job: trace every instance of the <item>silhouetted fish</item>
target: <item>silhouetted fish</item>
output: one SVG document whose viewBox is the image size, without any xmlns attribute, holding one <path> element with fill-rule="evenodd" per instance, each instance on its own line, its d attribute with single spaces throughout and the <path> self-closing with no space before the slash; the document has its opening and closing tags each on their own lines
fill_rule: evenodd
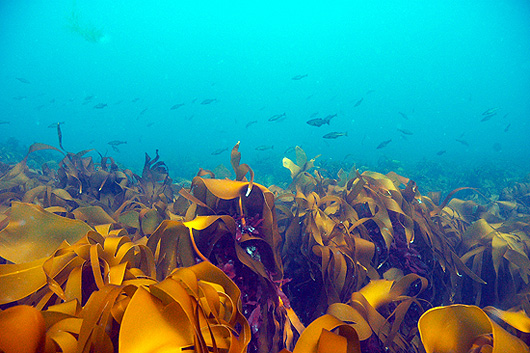
<svg viewBox="0 0 530 353">
<path fill-rule="evenodd" d="M 408 116 L 405 114 L 401 112 L 398 112 L 404 119 L 409 120 Z"/>
<path fill-rule="evenodd" d="M 507 125 L 504 130 L 505 133 L 508 132 L 511 126 L 511 123 Z"/>
<path fill-rule="evenodd" d="M 377 149 L 381 149 L 387 146 L 392 140 L 393 139 L 389 139 L 389 140 L 384 141 L 379 144 L 376 148 Z"/>
<path fill-rule="evenodd" d="M 455 139 L 455 141 L 456 141 L 467 147 L 469 147 L 469 143 L 467 141 L 460 139 Z"/>
<path fill-rule="evenodd" d="M 281 113 L 283 114 L 278 114 L 271 116 L 268 120 L 269 122 L 280 121 L 284 120 L 286 116 L 286 113 Z"/>
<path fill-rule="evenodd" d="M 98 109 L 102 109 L 108 106 L 107 105 L 106 103 L 98 103 L 100 104 L 96 104 L 93 108 Z"/>
<path fill-rule="evenodd" d="M 248 128 L 254 124 L 255 124 L 259 121 L 256 120 L 255 120 L 248 122 L 245 126 L 245 128 Z"/>
<path fill-rule="evenodd" d="M 143 109 L 139 114 L 140 115 L 142 115 L 149 109 L 147 108 Z"/>
<path fill-rule="evenodd" d="M 131 102 L 134 103 L 140 100 L 141 99 L 137 97 L 133 99 L 132 98 Z"/>
<path fill-rule="evenodd" d="M 10 124 L 10 121 L 0 121 L 0 125 L 9 124 Z"/>
<path fill-rule="evenodd" d="M 497 113 L 494 113 L 487 115 L 483 117 L 480 121 L 480 122 L 484 122 L 490 120 L 493 116 L 497 115 Z"/>
<path fill-rule="evenodd" d="M 398 129 L 400 128 L 396 129 L 403 134 L 406 135 L 413 135 L 413 132 L 409 130 L 405 129 Z"/>
<path fill-rule="evenodd" d="M 114 140 L 107 143 L 112 146 L 117 146 L 122 144 L 126 144 L 127 142 L 128 141 L 124 141 Z"/>
<path fill-rule="evenodd" d="M 306 122 L 307 124 L 312 126 L 319 127 L 325 124 L 327 124 L 329 125 L 332 118 L 338 115 L 336 114 L 332 114 L 334 115 L 329 115 L 324 118 L 317 118 L 309 120 Z"/>
<path fill-rule="evenodd" d="M 30 80 L 29 82 L 27 79 L 20 77 L 16 77 L 17 80 L 21 82 L 26 84 L 30 84 Z"/>
<path fill-rule="evenodd" d="M 217 99 L 215 98 L 211 99 L 205 99 L 200 103 L 203 105 L 207 105 L 217 101 Z"/>
<path fill-rule="evenodd" d="M 495 113 L 501 108 L 496 107 L 494 108 L 492 108 L 488 109 L 481 114 L 483 115 L 490 115 Z"/>
<path fill-rule="evenodd" d="M 437 152 L 436 155 L 439 156 L 440 156 L 446 153 L 446 150 L 441 150 Z"/>
<path fill-rule="evenodd" d="M 328 139 L 335 139 L 342 136 L 346 136 L 349 134 L 346 132 L 331 132 L 323 136 L 323 138 Z"/>
<path fill-rule="evenodd" d="M 358 107 L 362 102 L 364 98 L 362 98 L 358 100 L 354 105 L 354 107 Z"/>
<path fill-rule="evenodd" d="M 255 150 L 260 151 L 264 151 L 269 150 L 274 148 L 274 146 L 272 145 L 261 145 L 257 147 L 256 146 Z"/>
<path fill-rule="evenodd" d="M 179 108 L 181 108 L 179 107 L 186 105 L 183 103 L 178 103 L 180 104 L 176 104 L 171 107 L 170 110 L 175 110 Z"/>
<path fill-rule="evenodd" d="M 318 112 L 315 112 L 313 113 L 308 117 L 312 118 L 316 117 L 318 114 Z"/>
<path fill-rule="evenodd" d="M 302 75 L 296 75 L 292 77 L 292 80 L 300 80 L 308 76 L 308 74 L 304 74 Z"/>
<path fill-rule="evenodd" d="M 25 96 L 16 96 L 12 98 L 15 100 L 22 100 L 28 98 Z"/>
<path fill-rule="evenodd" d="M 225 148 L 218 149 L 212 152 L 211 155 L 218 155 L 228 150 L 229 149 L 225 147 Z"/>
</svg>

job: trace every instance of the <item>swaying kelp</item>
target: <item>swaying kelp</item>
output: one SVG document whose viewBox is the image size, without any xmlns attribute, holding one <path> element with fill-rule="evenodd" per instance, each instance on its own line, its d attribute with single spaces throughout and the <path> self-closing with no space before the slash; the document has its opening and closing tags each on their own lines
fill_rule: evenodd
<svg viewBox="0 0 530 353">
<path fill-rule="evenodd" d="M 527 352 L 530 332 L 529 253 L 530 216 L 526 204 L 525 184 L 517 184 L 499 200 L 482 202 L 452 198 L 462 189 L 457 189 L 440 204 L 440 194 L 421 195 L 415 182 L 394 173 L 340 171 L 336 178 L 324 178 L 301 148 L 295 148 L 296 161 L 285 158 L 282 164 L 291 172 L 292 182 L 287 191 L 273 185 L 268 188 L 254 182 L 254 171 L 240 160 L 239 143 L 231 150 L 231 163 L 236 180 L 216 179 L 214 172 L 202 170 L 184 187 L 172 182 L 165 164 L 146 155 L 142 176 L 118 167 L 114 160 L 103 156 L 97 164 L 87 151 L 67 153 L 48 145 L 34 144 L 21 162 L 6 169 L 0 177 L 0 314 L 0 352 L 140 352 L 165 351 L 224 352 L 457 352 Z M 56 171 L 45 164 L 39 173 L 26 166 L 29 154 L 48 148 L 65 154 Z"/>
</svg>

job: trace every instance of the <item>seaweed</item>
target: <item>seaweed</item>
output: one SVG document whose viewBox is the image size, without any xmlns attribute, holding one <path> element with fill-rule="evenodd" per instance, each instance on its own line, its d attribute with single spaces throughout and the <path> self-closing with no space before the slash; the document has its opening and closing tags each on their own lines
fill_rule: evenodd
<svg viewBox="0 0 530 353">
<path fill-rule="evenodd" d="M 0 167 L 0 350 L 7 352 L 29 351 L 34 352 L 118 352 L 166 350 L 191 350 L 199 352 L 374 352 L 473 352 L 484 351 L 527 352 L 530 332 L 529 259 L 530 231 L 526 184 L 515 184 L 503 192 L 501 199 L 466 194 L 466 186 L 451 191 L 442 202 L 441 192 L 423 196 L 415 182 L 399 174 L 339 169 L 336 177 L 310 159 L 300 147 L 295 148 L 296 162 L 284 157 L 283 166 L 290 171 L 292 183 L 286 188 L 256 184 L 252 167 L 242 163 L 238 142 L 231 150 L 230 161 L 236 180 L 218 179 L 214 172 L 202 168 L 192 180 L 174 184 L 169 169 L 156 151 L 154 159 L 146 154 L 141 176 L 119 166 L 112 158 L 100 156 L 99 163 L 89 156 L 90 149 L 73 154 L 45 144 L 33 144 L 20 162 Z M 64 154 L 56 169 L 45 163 L 39 172 L 26 164 L 31 153 L 41 150 L 54 150 Z"/>
</svg>

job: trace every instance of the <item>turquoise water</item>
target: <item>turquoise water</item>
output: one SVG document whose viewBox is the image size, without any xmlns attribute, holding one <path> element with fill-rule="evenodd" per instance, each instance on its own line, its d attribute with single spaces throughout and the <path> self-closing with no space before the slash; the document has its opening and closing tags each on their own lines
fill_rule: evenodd
<svg viewBox="0 0 530 353">
<path fill-rule="evenodd" d="M 61 122 L 64 149 L 72 153 L 91 148 L 132 168 L 142 168 L 145 151 L 154 156 L 156 148 L 174 176 L 191 178 L 199 167 L 212 169 L 221 163 L 229 166 L 229 150 L 239 140 L 244 162 L 250 164 L 260 175 L 271 174 L 277 179 L 288 178 L 290 173 L 280 165 L 290 146 L 301 145 L 310 157 L 320 154 L 319 163 L 335 167 L 357 165 L 379 165 L 431 163 L 474 173 L 485 165 L 502 169 L 516 168 L 528 171 L 530 99 L 530 2 L 521 0 L 485 1 L 278 1 L 256 2 L 224 1 L 34 1 L 4 0 L 0 2 L 0 142 L 15 138 L 22 145 L 40 142 L 58 146 L 56 123 Z M 306 121 L 335 114 L 328 124 L 310 126 Z M 335 139 L 322 138 L 330 132 L 348 133 Z M 108 142 L 116 140 L 128 143 L 112 147 Z M 391 140 L 385 147 L 377 148 L 382 142 Z M 491 109 L 494 115 L 482 114 Z"/>
</svg>

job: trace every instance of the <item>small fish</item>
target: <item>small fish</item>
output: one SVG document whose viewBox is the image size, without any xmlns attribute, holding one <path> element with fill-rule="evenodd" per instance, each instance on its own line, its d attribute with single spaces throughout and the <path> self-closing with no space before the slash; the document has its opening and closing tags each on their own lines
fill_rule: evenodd
<svg viewBox="0 0 530 353">
<path fill-rule="evenodd" d="M 255 148 L 255 150 L 260 151 L 264 151 L 269 150 L 274 148 L 274 146 L 272 145 L 260 145 Z"/>
<path fill-rule="evenodd" d="M 16 96 L 12 98 L 15 100 L 23 100 L 27 98 L 26 96 Z"/>
<path fill-rule="evenodd" d="M 17 80 L 21 82 L 26 84 L 30 84 L 30 80 L 29 82 L 27 79 L 20 77 L 16 77 Z"/>
<path fill-rule="evenodd" d="M 186 105 L 183 103 L 179 103 L 174 105 L 169 109 L 171 110 L 175 110 L 179 108 L 181 108 L 179 107 Z"/>
<path fill-rule="evenodd" d="M 348 136 L 348 133 L 346 132 L 331 132 L 323 136 L 323 138 L 328 139 L 335 139 L 342 136 Z"/>
<path fill-rule="evenodd" d="M 130 101 L 133 103 L 135 103 L 141 99 L 137 97 L 133 99 Z"/>
<path fill-rule="evenodd" d="M 113 140 L 107 143 L 112 146 L 117 146 L 122 144 L 126 144 L 128 142 L 126 141 Z"/>
<path fill-rule="evenodd" d="M 291 78 L 293 80 L 300 80 L 308 76 L 308 74 L 304 74 L 302 75 L 296 75 Z"/>
<path fill-rule="evenodd" d="M 86 96 L 84 99 L 85 101 L 89 101 L 93 99 L 95 96 L 93 95 L 88 95 L 90 96 Z"/>
<path fill-rule="evenodd" d="M 490 120 L 493 116 L 497 115 L 497 113 L 494 113 L 487 115 L 483 117 L 480 121 L 480 122 L 484 122 Z"/>
<path fill-rule="evenodd" d="M 499 110 L 501 109 L 497 107 L 494 108 L 492 108 L 488 109 L 481 114 L 484 115 L 490 115 L 495 113 Z"/>
<path fill-rule="evenodd" d="M 286 116 L 286 113 L 281 113 L 283 114 L 278 114 L 271 116 L 268 120 L 269 122 L 280 121 L 284 120 Z"/>
<path fill-rule="evenodd" d="M 492 147 L 495 152 L 501 152 L 502 150 L 502 146 L 501 144 L 497 142 L 498 143 L 494 143 Z"/>
<path fill-rule="evenodd" d="M 306 122 L 308 125 L 312 126 L 319 127 L 325 124 L 327 124 L 329 125 L 332 118 L 338 115 L 336 114 L 332 114 L 334 115 L 329 115 L 324 118 L 318 118 L 312 119 Z"/>
<path fill-rule="evenodd" d="M 284 152 L 284 154 L 288 154 L 288 153 L 296 151 L 295 150 L 296 146 L 291 146 L 287 148 Z"/>
<path fill-rule="evenodd" d="M 254 124 L 258 123 L 258 121 L 256 120 L 255 120 L 248 122 L 245 126 L 245 128 L 248 128 Z"/>
<path fill-rule="evenodd" d="M 59 121 L 56 125 L 57 127 L 57 132 L 58 136 L 59 146 L 63 151 L 64 149 L 62 143 L 62 134 L 60 126 L 61 125 Z"/>
<path fill-rule="evenodd" d="M 393 139 L 389 139 L 389 140 L 384 141 L 379 144 L 376 148 L 377 149 L 381 149 L 387 146 L 392 140 Z"/>
<path fill-rule="evenodd" d="M 211 99 L 205 99 L 200 103 L 203 105 L 207 105 L 217 101 L 217 99 L 215 98 Z"/>
<path fill-rule="evenodd" d="M 469 147 L 469 143 L 467 141 L 460 139 L 455 139 L 455 141 L 456 141 L 467 147 Z"/>
<path fill-rule="evenodd" d="M 53 123 L 48 126 L 48 128 L 56 128 L 57 125 L 61 125 L 66 123 L 63 121 L 64 122 L 59 122 Z"/>
<path fill-rule="evenodd" d="M 0 125 L 9 124 L 10 124 L 10 121 L 0 121 Z"/>
<path fill-rule="evenodd" d="M 374 89 L 370 89 L 364 94 L 368 94 L 367 95 L 372 93 L 376 91 Z"/>
<path fill-rule="evenodd" d="M 362 102 L 364 98 L 360 98 L 354 105 L 354 107 L 358 107 Z"/>
<path fill-rule="evenodd" d="M 218 149 L 212 152 L 211 155 L 218 155 L 228 150 L 229 149 L 225 147 L 225 148 Z"/>
<path fill-rule="evenodd" d="M 146 124 L 146 127 L 150 127 L 154 125 L 156 123 L 154 122 L 150 122 Z"/>
<path fill-rule="evenodd" d="M 401 112 L 398 112 L 404 119 L 409 120 L 408 116 L 405 114 Z"/>
<path fill-rule="evenodd" d="M 94 104 L 93 108 L 98 109 L 102 109 L 108 106 L 107 105 L 106 103 L 100 103 L 95 105 Z"/>
<path fill-rule="evenodd" d="M 114 151 L 119 153 L 121 151 L 116 147 L 118 146 L 113 145 L 111 146 Z"/>
<path fill-rule="evenodd" d="M 147 108 L 143 109 L 139 114 L 140 115 L 142 115 L 149 109 Z"/>
<path fill-rule="evenodd" d="M 441 150 L 437 152 L 436 155 L 439 156 L 440 156 L 446 153 L 446 150 Z"/>
<path fill-rule="evenodd" d="M 312 113 L 309 117 L 312 118 L 316 117 L 319 113 L 320 112 L 316 112 Z"/>
<path fill-rule="evenodd" d="M 507 125 L 504 130 L 505 133 L 508 132 L 511 126 L 511 123 Z"/>
<path fill-rule="evenodd" d="M 406 135 L 413 135 L 413 132 L 409 130 L 405 129 L 402 129 L 398 128 L 397 130 L 403 134 Z"/>
</svg>

